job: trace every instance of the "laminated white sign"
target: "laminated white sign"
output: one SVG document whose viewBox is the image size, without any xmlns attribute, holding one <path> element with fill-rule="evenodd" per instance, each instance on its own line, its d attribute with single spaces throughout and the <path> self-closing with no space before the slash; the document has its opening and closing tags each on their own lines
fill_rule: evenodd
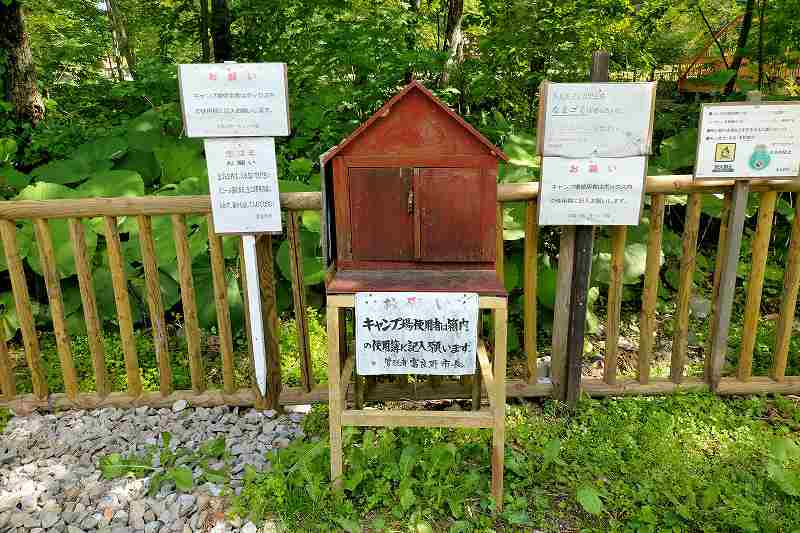
<svg viewBox="0 0 800 533">
<path fill-rule="evenodd" d="M 479 299 L 476 293 L 454 293 L 371 292 L 355 294 L 356 367 L 358 375 L 407 374 L 452 375 L 469 375 L 475 372 Z"/>
<path fill-rule="evenodd" d="M 208 139 L 204 140 L 208 172 L 215 234 L 281 233 L 281 219 L 274 138 L 230 138 L 228 139 Z"/>
<path fill-rule="evenodd" d="M 652 130 L 656 82 L 634 83 L 559 83 L 543 82 L 540 93 L 541 103 L 538 138 L 540 155 L 574 158 L 601 157 L 623 157 L 647 155 L 651 152 Z"/>
<path fill-rule="evenodd" d="M 540 206 L 539 225 L 638 225 L 642 201 L 646 156 L 639 157 L 573 159 L 558 157 L 543 157 L 542 162 L 542 178 L 539 196 Z"/>
<path fill-rule="evenodd" d="M 218 63 L 214 64 L 180 64 L 178 74 L 185 129 L 187 137 L 286 136 L 290 134 L 287 75 L 285 63 Z"/>
<path fill-rule="evenodd" d="M 696 163 L 694 177 L 699 178 L 729 179 L 734 178 L 792 178 L 800 175 L 800 102 L 771 102 L 758 104 L 738 103 L 704 104 L 701 112 Z"/>
</svg>

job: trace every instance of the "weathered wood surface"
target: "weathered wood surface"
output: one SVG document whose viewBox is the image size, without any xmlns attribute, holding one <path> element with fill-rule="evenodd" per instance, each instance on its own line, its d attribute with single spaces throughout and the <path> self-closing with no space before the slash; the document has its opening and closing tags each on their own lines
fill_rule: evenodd
<svg viewBox="0 0 800 533">
<path fill-rule="evenodd" d="M 537 347 L 537 312 L 538 238 L 537 202 L 530 200 L 526 202 L 525 236 L 523 259 L 524 268 L 523 277 L 523 320 L 524 340 L 523 344 L 526 361 L 527 379 L 529 383 L 534 383 L 538 376 L 537 364 L 538 360 Z"/>
<path fill-rule="evenodd" d="M 282 386 L 281 375 L 281 359 L 279 343 L 280 334 L 276 300 L 274 264 L 271 235 L 259 235 L 256 241 L 256 253 L 258 262 L 259 284 L 260 288 L 264 339 L 266 345 L 267 371 L 267 392 L 264 403 L 272 409 L 278 409 L 280 404 L 280 394 Z"/>
<path fill-rule="evenodd" d="M 561 227 L 559 247 L 556 296 L 555 302 L 552 335 L 551 370 L 551 378 L 554 388 L 554 394 L 557 399 L 563 400 L 566 396 L 567 364 L 567 341 L 572 279 L 575 234 L 574 227 Z"/>
<path fill-rule="evenodd" d="M 346 426 L 416 427 L 443 427 L 466 428 L 490 428 L 493 424 L 493 415 L 487 411 L 463 411 L 459 412 L 449 411 L 403 411 L 381 410 L 344 410 L 341 415 L 342 424 Z"/>
<path fill-rule="evenodd" d="M 9 356 L 8 348 L 4 337 L 0 337 L 0 390 L 3 400 L 8 401 L 14 400 L 16 393 L 16 385 L 14 371 L 14 366 Z"/>
<path fill-rule="evenodd" d="M 223 386 L 226 393 L 231 394 L 234 390 L 234 368 L 233 337 L 229 304 L 227 298 L 227 283 L 225 273 L 225 261 L 221 236 L 216 234 L 213 223 L 213 217 L 209 215 L 207 219 L 210 257 L 211 261 L 215 306 L 220 349 L 223 365 Z"/>
<path fill-rule="evenodd" d="M 673 341 L 671 368 L 671 377 L 674 382 L 679 383 L 684 379 L 684 370 L 687 360 L 689 320 L 689 307 L 693 286 L 693 279 L 696 259 L 700 217 L 702 204 L 701 195 L 696 193 L 689 194 L 683 237 L 683 243 L 680 267 L 678 293 L 675 311 L 676 319 Z"/>
<path fill-rule="evenodd" d="M 638 361 L 638 382 L 643 385 L 649 382 L 655 332 L 657 297 L 661 264 L 661 251 L 664 219 L 665 199 L 663 194 L 654 194 L 651 199 L 649 231 L 642 300 L 642 308 L 640 318 L 640 341 Z"/>
<path fill-rule="evenodd" d="M 770 372 L 770 376 L 777 381 L 783 381 L 785 377 L 785 371 L 788 359 L 789 346 L 794 327 L 797 298 L 800 287 L 800 202 L 796 202 L 794 219 L 792 223 L 790 242 L 787 254 L 787 262 L 784 275 L 783 290 L 781 297 L 779 315 L 775 333 L 775 343 L 773 353 L 773 362 Z"/>
<path fill-rule="evenodd" d="M 606 339 L 604 370 L 604 379 L 606 383 L 612 384 L 616 383 L 618 360 L 618 346 L 620 327 L 624 266 L 624 259 L 627 231 L 627 226 L 613 226 L 612 231 L 612 243 L 610 277 L 607 310 Z"/>
<path fill-rule="evenodd" d="M 293 306 L 297 331 L 298 355 L 300 361 L 301 383 L 305 390 L 310 391 L 313 385 L 312 365 L 308 324 L 306 312 L 305 283 L 304 279 L 302 246 L 300 240 L 300 222 L 299 215 L 295 212 L 289 212 L 286 217 L 286 230 L 289 249 L 292 283 Z"/>
</svg>

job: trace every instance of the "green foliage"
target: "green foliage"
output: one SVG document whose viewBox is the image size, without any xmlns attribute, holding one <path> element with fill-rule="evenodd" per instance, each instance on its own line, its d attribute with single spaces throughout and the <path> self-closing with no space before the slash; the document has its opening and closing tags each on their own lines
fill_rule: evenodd
<svg viewBox="0 0 800 533">
<path fill-rule="evenodd" d="M 13 416 L 13 415 L 9 410 L 4 408 L 0 408 L 0 433 L 4 432 L 7 425 L 9 421 Z"/>
<path fill-rule="evenodd" d="M 572 530 L 599 531 L 740 531 L 788 531 L 800 521 L 800 500 L 796 495 L 800 473 L 800 448 L 795 432 L 787 433 L 800 417 L 800 410 L 785 398 L 724 400 L 707 394 L 680 394 L 661 398 L 632 398 L 582 402 L 576 413 L 569 417 L 561 404 L 549 401 L 542 410 L 532 406 L 511 408 L 507 415 L 505 512 L 495 516 L 489 494 L 490 463 L 487 432 L 476 430 L 426 429 L 345 429 L 345 474 L 342 493 L 334 492 L 329 483 L 329 456 L 326 440 L 298 442 L 270 457 L 274 468 L 269 472 L 247 471 L 243 493 L 234 500 L 233 512 L 257 520 L 276 516 L 288 530 L 321 531 L 344 528 L 352 531 L 378 529 L 398 530 L 463 531 L 550 529 L 554 522 Z M 322 411 L 311 414 L 307 433 L 327 433 Z"/>
</svg>

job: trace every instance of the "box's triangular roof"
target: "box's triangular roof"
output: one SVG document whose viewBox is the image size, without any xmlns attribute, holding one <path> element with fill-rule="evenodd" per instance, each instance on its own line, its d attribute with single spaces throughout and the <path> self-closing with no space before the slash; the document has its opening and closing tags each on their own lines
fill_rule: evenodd
<svg viewBox="0 0 800 533">
<path fill-rule="evenodd" d="M 323 165 L 327 163 L 347 146 L 371 127 L 375 121 L 388 115 L 392 107 L 412 91 L 417 90 L 426 97 L 455 121 L 473 137 L 486 147 L 496 157 L 504 161 L 508 161 L 508 157 L 495 145 L 488 140 L 478 131 L 416 80 L 413 80 L 387 102 L 367 120 L 363 123 L 346 138 L 321 156 L 321 161 Z"/>
</svg>

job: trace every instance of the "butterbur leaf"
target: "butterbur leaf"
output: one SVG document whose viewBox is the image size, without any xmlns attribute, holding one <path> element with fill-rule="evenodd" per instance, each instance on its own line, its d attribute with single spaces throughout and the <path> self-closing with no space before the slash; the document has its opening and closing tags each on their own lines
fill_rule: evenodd
<svg viewBox="0 0 800 533">
<path fill-rule="evenodd" d="M 400 503 L 404 510 L 408 510 L 416 501 L 416 497 L 410 487 L 405 487 L 400 494 Z"/>
<path fill-rule="evenodd" d="M 558 439 L 551 439 L 545 446 L 543 450 L 543 463 L 542 468 L 546 468 L 550 464 L 555 461 L 558 456 L 560 452 L 561 446 L 561 441 Z"/>
<path fill-rule="evenodd" d="M 348 476 L 344 479 L 343 483 L 343 487 L 347 490 L 352 492 L 356 489 L 363 479 L 363 470 L 359 469 Z"/>
<path fill-rule="evenodd" d="M 117 197 L 140 196 L 144 196 L 144 183 L 141 176 L 135 172 L 127 170 L 106 170 L 91 175 L 90 179 L 80 185 L 76 190 L 77 195 L 83 198 L 100 198 Z"/>
<path fill-rule="evenodd" d="M 109 169 L 113 166 L 109 160 L 89 161 L 82 159 L 70 159 L 68 160 L 56 160 L 36 168 L 30 174 L 38 180 L 58 184 L 69 184 L 81 182 L 89 177 L 93 173 Z"/>
<path fill-rule="evenodd" d="M 302 253 L 304 281 L 304 285 L 314 285 L 324 281 L 325 273 L 325 269 L 320 258 L 317 254 L 319 235 L 301 229 L 299 234 Z M 292 280 L 289 247 L 288 240 L 284 240 L 278 250 L 276 260 L 280 271 L 286 280 Z"/>
<path fill-rule="evenodd" d="M 599 492 L 593 487 L 589 485 L 583 485 L 577 489 L 577 501 L 586 512 L 594 515 L 598 515 L 604 511 L 604 505 L 600 497 Z"/>
<path fill-rule="evenodd" d="M 72 154 L 73 159 L 82 159 L 88 161 L 96 161 L 113 159 L 117 159 L 123 156 L 126 152 L 128 148 L 128 144 L 127 140 L 121 137 L 106 137 L 81 145 Z"/>
<path fill-rule="evenodd" d="M 24 188 L 15 198 L 17 200 L 37 200 L 66 199 L 75 198 L 76 194 L 74 190 L 59 184 L 42 181 L 39 181 Z"/>
<path fill-rule="evenodd" d="M 783 438 L 775 438 L 770 445 L 770 456 L 776 461 L 781 464 L 787 460 L 796 457 L 800 454 L 800 446 L 790 439 L 785 437 Z"/>
<path fill-rule="evenodd" d="M 193 481 L 192 470 L 186 466 L 179 466 L 173 468 L 168 471 L 169 475 L 175 483 L 177 489 L 184 492 L 191 491 L 194 485 Z"/>
<path fill-rule="evenodd" d="M 12 161 L 14 160 L 17 152 L 18 146 L 16 140 L 12 138 L 8 137 L 0 138 L 0 163 Z"/>
<path fill-rule="evenodd" d="M 6 163 L 7 164 L 0 164 L 0 185 L 5 185 L 17 191 L 22 189 L 27 186 L 31 179 L 32 178 L 28 175 L 18 171 L 10 164 Z"/>
</svg>

